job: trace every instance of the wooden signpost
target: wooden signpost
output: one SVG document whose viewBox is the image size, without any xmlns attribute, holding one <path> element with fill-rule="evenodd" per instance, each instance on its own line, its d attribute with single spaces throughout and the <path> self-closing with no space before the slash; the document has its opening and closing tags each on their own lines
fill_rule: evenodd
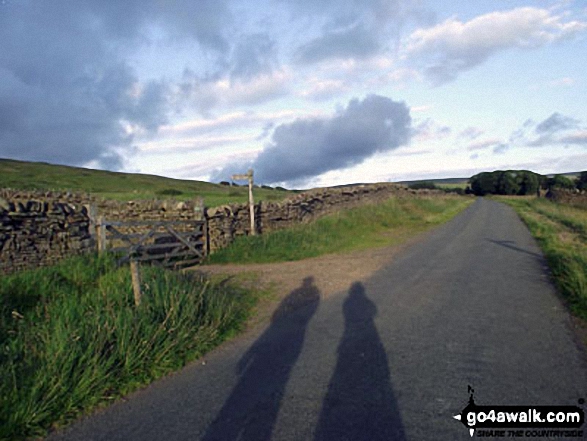
<svg viewBox="0 0 587 441">
<path fill-rule="evenodd" d="M 253 170 L 249 168 L 247 174 L 238 174 L 232 175 L 232 180 L 248 180 L 249 196 L 250 223 L 250 234 L 255 236 L 256 232 L 254 213 L 254 202 L 252 188 L 253 190 Z"/>
</svg>

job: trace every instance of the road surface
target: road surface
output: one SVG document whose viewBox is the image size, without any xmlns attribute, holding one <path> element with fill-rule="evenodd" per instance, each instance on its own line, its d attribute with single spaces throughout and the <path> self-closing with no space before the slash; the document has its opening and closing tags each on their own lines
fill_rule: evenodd
<svg viewBox="0 0 587 441">
<path fill-rule="evenodd" d="M 285 298 L 268 326 L 229 342 L 199 361 L 114 405 L 51 436 L 51 440 L 339 440 L 470 440 L 467 428 L 451 417 L 460 412 L 468 402 L 468 385 L 474 388 L 477 405 L 577 405 L 580 398 L 587 398 L 587 365 L 584 350 L 573 332 L 571 322 L 549 278 L 546 262 L 534 240 L 511 208 L 493 201 L 480 199 L 452 221 L 433 231 L 367 280 L 354 282 L 344 292 L 322 299 L 310 276 Z"/>
</svg>

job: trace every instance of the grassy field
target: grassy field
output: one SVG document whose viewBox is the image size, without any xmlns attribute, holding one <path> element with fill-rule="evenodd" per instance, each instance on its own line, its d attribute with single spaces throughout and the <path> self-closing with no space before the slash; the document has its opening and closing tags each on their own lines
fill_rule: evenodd
<svg viewBox="0 0 587 441">
<path fill-rule="evenodd" d="M 92 256 L 67 260 L 56 266 L 0 278 L 0 420 L 0 439 L 19 439 L 44 435 L 47 429 L 64 424 L 85 411 L 109 403 L 114 399 L 184 365 L 231 336 L 242 327 L 260 293 L 242 289 L 233 284 L 218 284 L 194 273 L 181 274 L 150 267 L 142 268 L 144 298 L 140 307 L 134 307 L 129 268 L 117 268 L 113 258 Z"/>
<path fill-rule="evenodd" d="M 567 301 L 571 310 L 578 316 L 587 320 L 587 210 L 563 204 L 552 202 L 543 198 L 501 197 L 498 200 L 508 203 L 515 209 L 526 224 L 540 245 L 547 259 L 556 283 L 560 291 Z"/>
<path fill-rule="evenodd" d="M 290 229 L 277 231 L 259 236 L 250 236 L 238 238 L 232 245 L 209 256 L 208 263 L 263 263 L 303 259 L 329 253 L 335 253 L 367 248 L 391 245 L 448 220 L 473 202 L 472 198 L 453 196 L 437 196 L 428 198 L 422 197 L 391 199 L 378 205 L 368 205 L 327 216 L 309 224 L 300 225 Z"/>
<path fill-rule="evenodd" d="M 155 199 L 169 199 L 188 200 L 203 196 L 206 206 L 211 207 L 231 203 L 244 203 L 248 201 L 248 189 L 244 187 L 231 187 L 199 181 L 174 179 L 150 175 L 112 172 L 57 165 L 0 159 L 0 188 L 11 188 L 29 190 L 39 189 L 64 190 L 79 192 L 87 192 L 99 197 L 118 200 Z M 254 196 L 256 200 L 279 201 L 291 196 L 294 192 L 272 189 L 254 188 Z"/>
</svg>

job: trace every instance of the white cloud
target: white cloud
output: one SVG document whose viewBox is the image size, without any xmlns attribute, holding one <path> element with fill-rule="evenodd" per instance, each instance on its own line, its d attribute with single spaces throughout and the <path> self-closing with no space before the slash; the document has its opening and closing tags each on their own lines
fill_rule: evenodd
<svg viewBox="0 0 587 441">
<path fill-rule="evenodd" d="M 587 131 L 583 130 L 578 132 L 572 133 L 560 139 L 560 142 L 570 144 L 584 145 L 587 146 Z"/>
<path fill-rule="evenodd" d="M 257 135 L 235 135 L 233 136 L 212 136 L 192 137 L 167 140 L 167 139 L 155 141 L 151 141 L 143 143 L 138 146 L 141 152 L 150 154 L 161 153 L 178 153 L 190 151 L 203 151 L 224 145 L 231 145 L 240 144 L 244 142 L 255 142 Z"/>
<path fill-rule="evenodd" d="M 344 81 L 343 80 L 321 79 L 314 77 L 309 80 L 306 88 L 299 93 L 304 98 L 315 100 L 324 100 L 345 92 L 349 90 Z"/>
<path fill-rule="evenodd" d="M 264 103 L 284 96 L 290 92 L 293 74 L 285 68 L 277 71 L 259 74 L 251 78 L 233 78 L 226 76 L 213 80 L 203 80 L 189 72 L 185 74 L 184 82 L 176 89 L 177 101 L 181 103 L 186 102 L 190 103 L 204 114 L 208 113 L 212 108 L 245 105 L 255 105 Z"/>
<path fill-rule="evenodd" d="M 460 138 L 464 138 L 472 140 L 477 138 L 483 134 L 485 133 L 482 129 L 475 127 L 470 126 L 472 127 L 468 127 L 461 132 L 459 133 L 458 137 Z"/>
<path fill-rule="evenodd" d="M 469 144 L 466 149 L 469 151 L 483 150 L 496 145 L 502 143 L 502 140 L 499 138 L 490 138 L 492 139 L 488 139 Z"/>
<path fill-rule="evenodd" d="M 460 72 L 468 70 L 480 64 L 495 53 L 511 48 L 532 48 L 539 47 L 558 40 L 571 37 L 587 28 L 587 23 L 576 20 L 567 20 L 565 12 L 556 16 L 551 10 L 530 7 L 524 7 L 506 11 L 492 12 L 475 18 L 467 22 L 462 22 L 455 16 L 433 27 L 415 30 L 405 42 L 405 51 L 408 56 L 423 56 L 427 65 L 425 73 L 436 85 L 455 79 Z"/>
</svg>

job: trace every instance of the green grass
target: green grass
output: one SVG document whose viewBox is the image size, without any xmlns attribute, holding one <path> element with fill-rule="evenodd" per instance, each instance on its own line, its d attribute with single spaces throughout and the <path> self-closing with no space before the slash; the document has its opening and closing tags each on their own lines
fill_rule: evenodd
<svg viewBox="0 0 587 441">
<path fill-rule="evenodd" d="M 472 202 L 472 198 L 435 196 L 428 198 L 421 197 L 393 198 L 383 203 L 343 211 L 321 218 L 314 222 L 257 236 L 238 237 L 230 246 L 211 255 L 208 259 L 207 263 L 264 263 L 297 260 L 329 253 L 336 253 L 368 248 L 391 245 L 440 223 L 447 221 Z"/>
<path fill-rule="evenodd" d="M 143 301 L 138 308 L 134 307 L 129 268 L 117 268 L 113 258 L 88 256 L 68 260 L 54 266 L 0 278 L 0 439 L 18 439 L 44 435 L 49 428 L 62 425 L 84 412 L 104 404 L 186 364 L 237 332 L 243 325 L 258 297 L 258 293 L 227 283 L 219 284 L 194 273 L 176 273 L 152 267 L 142 267 Z"/>
<path fill-rule="evenodd" d="M 49 164 L 0 159 L 0 188 L 10 188 L 26 190 L 64 190 L 78 192 L 86 192 L 98 197 L 124 201 L 142 199 L 167 199 L 188 200 L 203 197 L 206 206 L 211 207 L 232 203 L 244 203 L 248 201 L 248 189 L 244 187 L 231 187 L 199 181 L 174 179 L 150 175 L 113 172 Z M 254 200 L 279 201 L 291 196 L 295 192 L 263 188 L 254 188 Z"/>
<path fill-rule="evenodd" d="M 587 210 L 559 203 L 552 202 L 543 198 L 497 198 L 512 206 L 518 213 L 540 245 L 547 259 L 554 278 L 559 290 L 567 301 L 572 312 L 582 318 L 587 320 Z"/>
</svg>

